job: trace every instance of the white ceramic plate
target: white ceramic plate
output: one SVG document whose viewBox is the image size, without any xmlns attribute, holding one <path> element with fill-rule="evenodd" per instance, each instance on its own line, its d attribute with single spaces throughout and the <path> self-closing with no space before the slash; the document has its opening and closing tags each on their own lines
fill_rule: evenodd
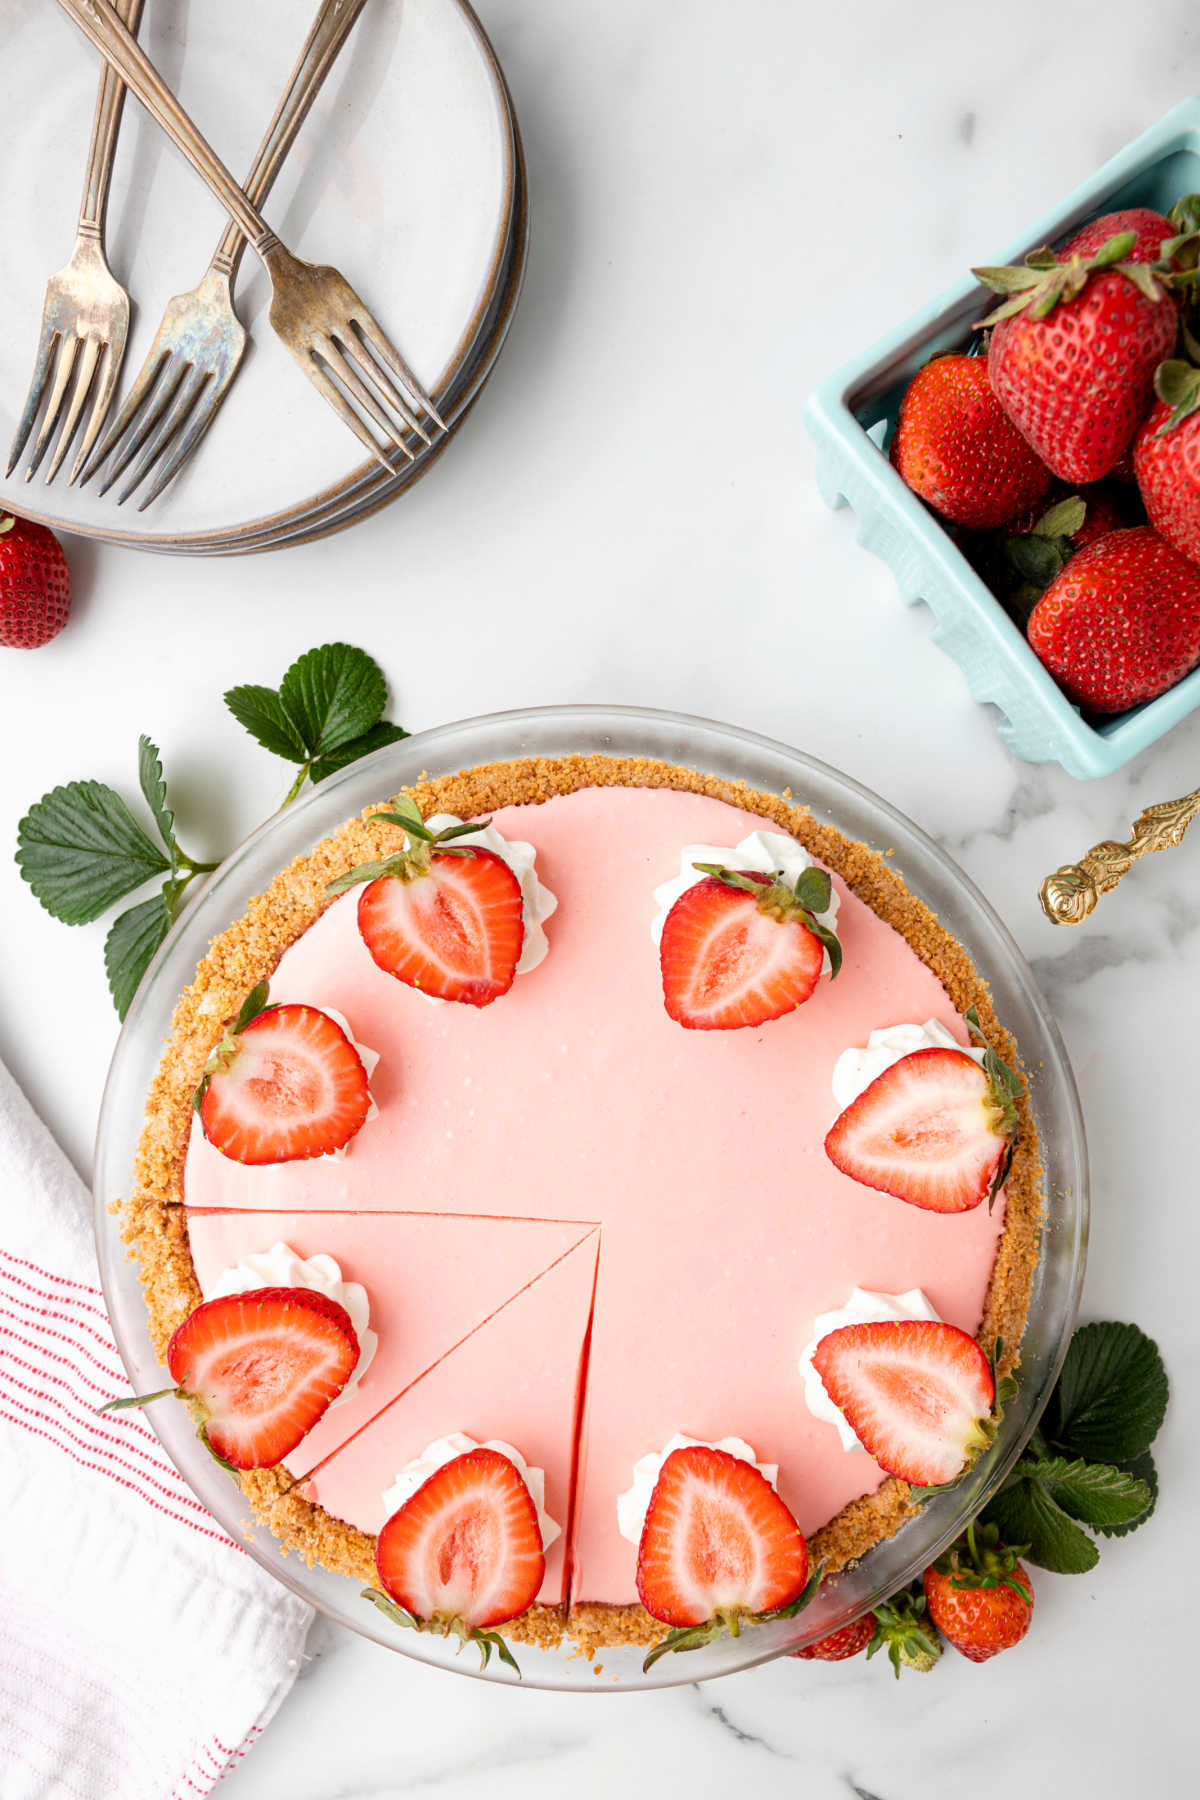
<svg viewBox="0 0 1200 1800">
<path fill-rule="evenodd" d="M 516 166 L 515 131 L 504 82 L 482 29 L 463 0 L 371 0 L 329 78 L 264 210 L 273 225 L 298 254 L 339 266 L 377 315 L 428 390 L 437 396 L 467 363 L 506 271 Z M 0 503 L 62 529 L 159 548 L 213 550 L 290 535 L 332 510 L 367 472 L 357 443 L 296 368 L 266 323 L 269 289 L 264 272 L 248 254 L 238 288 L 238 309 L 253 338 L 243 367 L 210 435 L 190 465 L 145 515 L 67 486 L 62 472 L 50 487 L 15 476 L 0 485 Z M 70 253 L 98 76 L 98 57 L 63 14 L 39 0 L 8 0 L 0 95 L 24 128 L 12 138 L 1 205 L 6 251 L 0 274 L 0 447 L 11 440 L 32 364 L 45 279 Z M 316 8 L 280 0 L 147 1 L 141 43 L 236 175 L 245 176 Z M 134 100 L 127 102 L 110 207 L 109 256 L 136 306 L 124 380 L 137 372 L 168 297 L 199 280 L 224 226 L 224 213 Z"/>
<path fill-rule="evenodd" d="M 353 480 L 339 488 L 323 505 L 295 520 L 290 516 L 269 525 L 202 549 L 205 554 L 238 555 L 294 546 L 346 529 L 384 507 L 421 477 L 450 446 L 490 376 L 508 332 L 522 288 L 528 249 L 528 211 L 523 162 L 518 141 L 517 172 L 510 244 L 494 303 L 486 314 L 476 340 L 444 392 L 439 390 L 439 405 L 449 429 L 412 463 L 388 478 L 375 463 L 364 465 Z M 152 547 L 180 554 L 196 554 L 197 544 L 184 539 L 177 545 L 156 544 Z"/>
</svg>

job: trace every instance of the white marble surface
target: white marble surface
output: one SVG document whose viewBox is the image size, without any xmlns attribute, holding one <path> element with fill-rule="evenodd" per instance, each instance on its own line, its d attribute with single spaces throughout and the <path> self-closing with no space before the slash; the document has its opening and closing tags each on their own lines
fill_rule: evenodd
<svg viewBox="0 0 1200 1800">
<path fill-rule="evenodd" d="M 547 7 L 534 0 L 481 0 L 516 96 L 529 154 L 535 238 L 526 296 L 493 384 L 452 454 L 393 510 L 324 545 L 240 562 L 169 562 L 71 544 L 77 615 L 65 636 L 35 656 L 0 652 L 0 844 L 31 800 L 60 780 L 92 775 L 134 790 L 137 731 L 160 740 L 185 842 L 197 856 L 224 851 L 282 798 L 286 773 L 239 732 L 218 698 L 232 681 L 276 680 L 296 652 L 340 634 L 373 650 L 393 678 L 396 716 L 413 729 L 474 712 L 546 701 L 619 700 L 721 716 L 796 743 L 876 787 L 941 839 L 1005 915 L 1057 1010 L 1082 1089 L 1094 1166 L 1094 1233 L 1084 1315 L 1138 1319 L 1162 1342 L 1176 1394 L 1159 1447 L 1164 1493 L 1156 1519 L 1134 1538 L 1107 1546 L 1093 1576 L 1039 1579 L 1035 1629 L 1018 1651 L 982 1669 L 948 1655 L 935 1675 L 893 1683 L 885 1666 L 778 1664 L 713 1686 L 605 1700 L 503 1692 L 433 1673 L 318 1623 L 294 1696 L 223 1792 L 232 1800 L 364 1800 L 418 1792 L 457 1797 L 763 1792 L 892 1800 L 1025 1791 L 1075 1797 L 1192 1791 L 1192 1581 L 1180 1574 L 1197 1480 L 1195 1274 L 1200 1242 L 1191 1137 L 1200 964 L 1200 839 L 1138 871 L 1085 928 L 1057 932 L 1039 917 L 1034 888 L 1047 869 L 1200 780 L 1200 714 L 1121 775 L 1090 785 L 1013 761 L 930 636 L 928 614 L 899 606 L 889 572 L 855 545 L 853 520 L 818 503 L 799 402 L 820 375 L 998 245 L 1193 86 L 1200 72 L 1195 14 L 1182 2 L 1140 9 L 1135 37 L 1117 0 L 1018 0 L 973 18 L 945 0 L 913 9 L 875 0 L 820 10 L 780 0 Z M 5 855 L 0 861 L 0 1052 L 83 1169 L 114 1033 L 101 964 L 102 926 L 69 931 L 42 915 Z"/>
</svg>

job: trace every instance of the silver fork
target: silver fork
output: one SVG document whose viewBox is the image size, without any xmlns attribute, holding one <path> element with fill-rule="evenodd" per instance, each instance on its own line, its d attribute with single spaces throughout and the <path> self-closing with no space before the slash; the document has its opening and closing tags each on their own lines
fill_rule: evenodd
<svg viewBox="0 0 1200 1800">
<path fill-rule="evenodd" d="M 93 388 L 90 414 L 72 474 L 74 480 L 98 436 L 113 400 L 128 335 L 130 316 L 130 297 L 112 275 L 105 253 L 105 225 L 113 161 L 126 86 L 110 66 L 102 72 L 92 130 L 84 192 L 71 259 L 47 281 L 39 340 L 31 380 L 6 467 L 7 477 L 18 463 L 49 387 L 49 398 L 24 476 L 28 482 L 37 471 L 61 420 L 61 430 L 44 480 L 51 483 L 68 451 Z M 140 22 L 143 0 L 119 0 L 121 16 L 135 34 Z"/>
<path fill-rule="evenodd" d="M 408 431 L 429 442 L 421 414 L 443 431 L 444 421 L 360 298 L 336 269 L 300 261 L 282 244 L 209 145 L 106 0 L 58 0 L 211 188 L 266 266 L 273 287 L 269 319 L 276 334 L 341 419 L 388 471 L 393 470 L 392 455 L 396 450 L 412 459 L 415 453 L 404 440 Z M 383 444 L 366 422 L 374 424 Z"/>
<path fill-rule="evenodd" d="M 198 287 L 171 299 L 135 384 L 82 471 L 80 483 L 85 485 L 111 455 L 99 492 L 105 495 L 142 451 L 142 455 L 116 502 L 122 505 L 155 470 L 154 483 L 139 502 L 138 511 L 148 508 L 187 462 L 210 427 L 234 379 L 244 353 L 246 334 L 233 305 L 233 292 L 247 241 L 239 225 L 231 220 Z M 324 0 L 244 186 L 254 206 L 262 206 L 320 89 L 367 0 Z M 416 423 L 416 432 L 428 443 L 426 432 Z"/>
</svg>

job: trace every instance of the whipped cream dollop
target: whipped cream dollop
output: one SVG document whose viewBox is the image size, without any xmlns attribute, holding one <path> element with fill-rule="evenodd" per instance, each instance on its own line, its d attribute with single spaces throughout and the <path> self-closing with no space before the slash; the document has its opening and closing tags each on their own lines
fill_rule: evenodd
<svg viewBox="0 0 1200 1800">
<path fill-rule="evenodd" d="M 369 1328 L 369 1301 L 366 1289 L 361 1284 L 344 1280 L 338 1261 L 323 1252 L 304 1259 L 285 1242 L 279 1241 L 265 1252 L 248 1255 L 234 1267 L 221 1272 L 205 1298 L 213 1299 L 270 1287 L 297 1287 L 320 1293 L 340 1303 L 349 1315 L 359 1343 L 359 1359 L 340 1395 L 330 1405 L 335 1406 L 345 1400 L 361 1380 L 374 1357 L 378 1342 L 376 1334 Z"/>
<path fill-rule="evenodd" d="M 678 1448 L 704 1447 L 724 1452 L 755 1467 L 774 1488 L 778 1478 L 778 1465 L 759 1464 L 750 1445 L 734 1436 L 714 1442 L 677 1434 L 671 1437 L 660 1452 L 652 1452 L 640 1458 L 633 1466 L 633 1483 L 630 1489 L 618 1496 L 616 1503 L 618 1526 L 621 1535 L 634 1545 L 640 1544 L 647 1510 L 666 1458 Z"/>
<path fill-rule="evenodd" d="M 867 1323 L 918 1320 L 939 1321 L 939 1316 L 921 1290 L 915 1289 L 898 1294 L 874 1292 L 855 1286 L 844 1306 L 816 1317 L 813 1327 L 814 1336 L 801 1353 L 799 1366 L 804 1382 L 806 1404 L 813 1416 L 836 1427 L 844 1451 L 862 1451 L 863 1447 L 841 1411 L 832 1400 L 812 1362 L 813 1354 L 822 1339 L 840 1328 Z"/>
<path fill-rule="evenodd" d="M 472 831 L 453 841 L 457 845 L 487 849 L 501 858 L 516 876 L 521 889 L 524 932 L 522 952 L 516 967 L 516 974 L 529 972 L 544 960 L 549 948 L 543 924 L 557 909 L 557 898 L 539 880 L 535 869 L 536 849 L 527 842 L 506 839 L 494 826 L 489 825 Z M 463 823 L 456 815 L 437 814 L 424 821 L 431 831 L 435 832 Z"/>
<path fill-rule="evenodd" d="M 655 888 L 652 895 L 659 910 L 651 923 L 651 934 L 656 947 L 660 944 L 664 924 L 669 911 L 686 890 L 707 878 L 694 864 L 701 863 L 714 864 L 737 871 L 747 871 L 780 877 L 787 886 L 793 887 L 805 870 L 813 866 L 813 858 L 790 836 L 756 830 L 734 847 L 693 844 L 682 848 L 680 874 Z M 840 897 L 834 889 L 827 910 L 814 916 L 831 931 L 835 929 Z M 831 968 L 829 954 L 824 950 L 822 972 L 829 975 Z"/>
<path fill-rule="evenodd" d="M 949 1048 L 964 1052 L 983 1065 L 985 1050 L 964 1045 L 937 1019 L 929 1019 L 923 1025 L 903 1023 L 871 1031 L 865 1048 L 851 1047 L 840 1055 L 834 1067 L 832 1082 L 833 1094 L 839 1111 L 843 1111 L 883 1072 L 907 1055 L 926 1048 Z"/>
<path fill-rule="evenodd" d="M 542 1468 L 528 1465 L 519 1451 L 505 1441 L 489 1440 L 481 1445 L 465 1433 L 454 1432 L 432 1442 L 398 1473 L 393 1483 L 381 1496 L 388 1518 L 400 1509 L 436 1471 L 455 1458 L 479 1448 L 493 1450 L 506 1457 L 513 1463 L 529 1491 L 535 1507 L 544 1551 L 561 1535 L 561 1526 L 548 1515 L 545 1508 L 545 1473 Z"/>
</svg>

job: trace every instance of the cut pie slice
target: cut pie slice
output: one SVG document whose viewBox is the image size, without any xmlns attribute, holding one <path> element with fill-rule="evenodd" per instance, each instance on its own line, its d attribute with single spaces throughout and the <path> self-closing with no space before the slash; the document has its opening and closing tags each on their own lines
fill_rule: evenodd
<svg viewBox="0 0 1200 1800">
<path fill-rule="evenodd" d="M 283 1465 L 294 1475 L 303 1476 L 347 1441 L 401 1393 L 595 1231 L 587 1223 L 416 1213 L 188 1211 L 190 1251 L 204 1297 L 210 1298 L 225 1273 L 283 1243 L 300 1258 L 333 1257 L 345 1283 L 361 1283 L 369 1301 L 369 1328 L 377 1340 L 374 1356 L 360 1379 L 330 1408 Z M 289 1285 L 284 1263 L 256 1285 Z"/>
<path fill-rule="evenodd" d="M 563 1530 L 547 1550 L 545 1578 L 538 1597 L 543 1603 L 561 1604 L 568 1588 L 568 1547 L 600 1237 L 597 1231 L 541 1274 L 316 1468 L 299 1490 L 331 1514 L 368 1533 L 377 1534 L 389 1513 L 382 1497 L 403 1469 L 433 1442 L 459 1432 L 481 1443 L 497 1440 L 516 1449 L 528 1465 L 545 1472 L 545 1511 Z"/>
</svg>

